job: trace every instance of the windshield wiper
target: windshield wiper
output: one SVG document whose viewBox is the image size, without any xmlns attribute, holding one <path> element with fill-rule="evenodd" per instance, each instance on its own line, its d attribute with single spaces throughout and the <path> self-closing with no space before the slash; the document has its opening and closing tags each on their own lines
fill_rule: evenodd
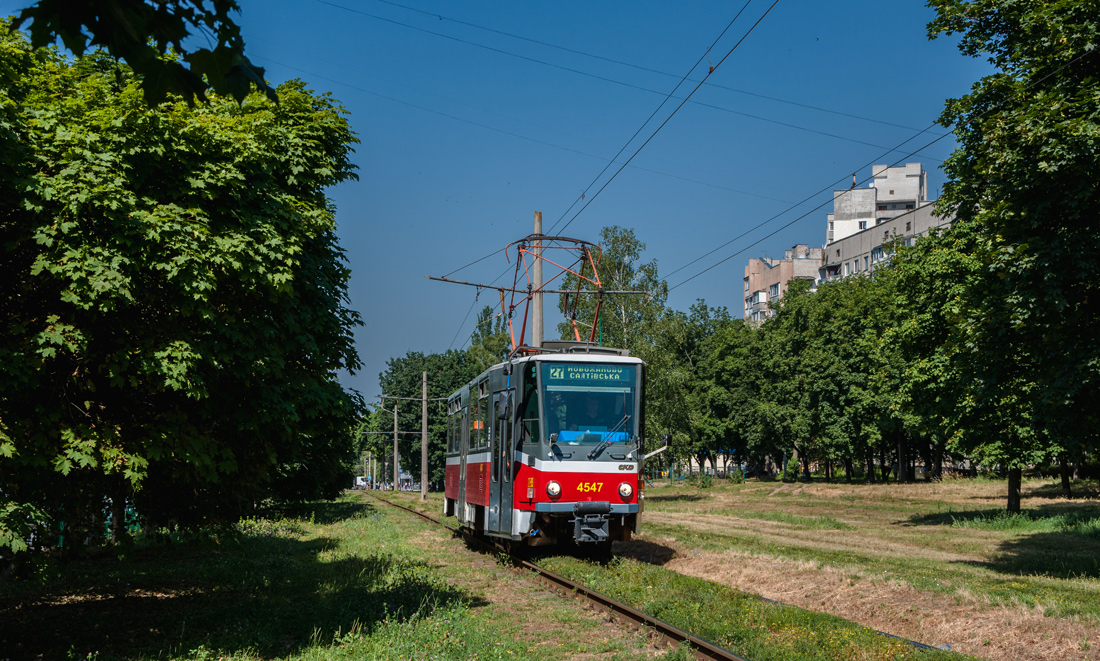
<svg viewBox="0 0 1100 661">
<path fill-rule="evenodd" d="M 614 443 L 611 439 L 605 439 L 599 444 L 587 455 L 588 459 L 595 459 L 602 451 Z"/>
<path fill-rule="evenodd" d="M 609 436 L 599 444 L 587 455 L 589 459 L 594 459 L 600 455 L 602 451 L 616 442 Z M 627 414 L 613 427 L 609 430 L 608 434 L 618 433 L 620 429 L 622 429 L 631 416 Z"/>
</svg>

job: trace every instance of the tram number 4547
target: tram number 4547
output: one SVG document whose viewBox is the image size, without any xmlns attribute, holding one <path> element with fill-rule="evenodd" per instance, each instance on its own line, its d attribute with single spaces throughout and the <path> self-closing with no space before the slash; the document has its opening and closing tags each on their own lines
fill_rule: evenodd
<svg viewBox="0 0 1100 661">
<path fill-rule="evenodd" d="M 602 490 L 603 484 L 602 482 L 582 482 L 578 484 L 577 489 L 578 492 L 598 492 Z"/>
</svg>

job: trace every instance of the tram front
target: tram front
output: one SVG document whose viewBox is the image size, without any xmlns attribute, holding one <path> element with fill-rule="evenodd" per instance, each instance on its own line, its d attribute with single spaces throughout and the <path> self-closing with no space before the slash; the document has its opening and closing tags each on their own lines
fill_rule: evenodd
<svg viewBox="0 0 1100 661">
<path fill-rule="evenodd" d="M 517 509 L 532 508 L 534 527 L 529 542 L 535 544 L 565 541 L 609 547 L 613 540 L 628 540 L 637 527 L 644 424 L 642 388 L 644 365 L 640 359 L 619 355 L 543 355 L 533 358 L 525 368 L 527 398 L 523 421 L 525 436 L 518 477 L 527 489 L 517 489 Z"/>
</svg>

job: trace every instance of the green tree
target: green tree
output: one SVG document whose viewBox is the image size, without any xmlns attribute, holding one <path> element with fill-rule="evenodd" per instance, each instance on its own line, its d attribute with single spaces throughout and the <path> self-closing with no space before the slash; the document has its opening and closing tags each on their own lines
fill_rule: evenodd
<svg viewBox="0 0 1100 661">
<path fill-rule="evenodd" d="M 708 410 L 710 394 L 704 377 L 708 355 L 708 340 L 723 329 L 735 323 L 724 308 L 711 308 L 699 299 L 686 314 L 668 309 L 654 324 L 653 338 L 655 345 L 645 354 L 651 377 L 647 386 L 648 418 L 660 426 L 659 431 L 672 434 L 677 454 L 692 453 L 701 468 L 709 462 L 716 469 L 718 455 L 731 447 L 725 434 L 726 426 L 716 422 Z"/>
<path fill-rule="evenodd" d="M 985 55 L 1000 71 L 979 81 L 967 96 L 949 101 L 940 122 L 953 127 L 960 146 L 943 165 L 950 178 L 940 202 L 940 210 L 957 218 L 951 235 L 967 235 L 965 257 L 974 262 L 972 276 L 954 304 L 952 359 L 958 372 L 968 375 L 961 401 L 958 446 L 1010 468 L 1009 510 L 1019 510 L 1019 470 L 1052 454 L 1095 447 L 1098 415 L 1091 404 L 1100 392 L 1100 260 L 1100 227 L 1096 214 L 1100 197 L 1100 64 L 1095 53 L 1100 36 L 1100 12 L 1093 1 L 932 0 L 938 16 L 929 26 L 929 36 L 960 33 L 960 50 L 970 56 Z"/>
<path fill-rule="evenodd" d="M 45 47 L 60 39 L 64 46 L 78 56 L 99 47 L 128 64 L 141 78 L 141 86 L 147 102 L 155 104 L 164 101 L 170 92 L 190 102 L 194 99 L 206 100 L 206 90 L 243 101 L 253 85 L 276 101 L 276 92 L 264 81 L 264 70 L 250 62 L 244 53 L 244 43 L 238 26 L 230 14 L 240 12 L 235 0 L 40 0 L 22 11 L 16 22 L 16 28 L 29 23 L 33 47 Z M 183 42 L 197 33 L 214 38 L 213 48 L 188 49 Z M 180 55 L 186 66 L 169 54 L 169 50 Z"/>
<path fill-rule="evenodd" d="M 469 352 L 471 361 L 478 373 L 497 363 L 501 362 L 511 349 L 511 342 L 504 315 L 495 315 L 493 308 L 485 305 L 478 315 L 474 330 L 471 334 Z"/>
<path fill-rule="evenodd" d="M 651 334 L 664 313 L 668 290 L 667 283 L 659 278 L 656 261 L 639 262 L 647 246 L 636 237 L 633 230 L 617 226 L 601 228 L 599 244 L 602 250 L 597 267 L 604 290 L 641 291 L 648 294 L 605 294 L 595 338 L 601 345 L 626 349 L 640 355 L 655 343 Z M 581 295 L 578 307 L 577 320 L 583 339 L 587 339 L 583 330 L 590 329 L 597 305 L 597 294 Z M 567 321 L 558 325 L 562 339 L 575 339 L 572 325 Z M 577 276 L 567 275 L 560 289 L 573 290 L 577 288 Z M 559 311 L 567 315 L 566 300 L 563 295 L 559 300 Z M 581 291 L 595 292 L 596 286 L 584 282 Z"/>
<path fill-rule="evenodd" d="M 359 367 L 351 332 L 360 317 L 346 307 L 349 272 L 335 234 L 334 211 L 323 189 L 355 176 L 349 158 L 355 139 L 338 104 L 294 81 L 281 86 L 278 106 L 255 94 L 240 104 L 216 95 L 199 108 L 181 102 L 150 108 L 143 100 L 137 76 L 98 53 L 70 62 L 51 50 L 32 49 L 20 32 L 0 31 L 1 113 L 0 151 L 7 167 L 0 177 L 0 268 L 5 275 L 0 315 L 0 493 L 65 523 L 69 541 L 98 535 L 105 498 L 110 498 L 118 523 L 123 505 L 131 497 L 149 525 L 190 525 L 231 519 L 263 498 L 332 497 L 345 483 L 350 434 L 362 404 L 337 383 L 336 372 Z M 0 528 L 19 525 L 11 516 Z"/>
<path fill-rule="evenodd" d="M 702 340 L 702 359 L 698 364 L 698 379 L 695 390 L 701 416 L 700 424 L 703 437 L 716 448 L 733 451 L 736 458 L 749 462 L 760 476 L 765 470 L 764 458 L 772 454 L 757 445 L 760 436 L 756 417 L 759 398 L 759 369 L 760 361 L 757 348 L 759 333 L 751 326 L 738 319 L 732 319 L 715 327 L 713 332 Z"/>
<path fill-rule="evenodd" d="M 392 436 L 386 437 L 393 432 L 393 407 L 398 407 L 398 434 L 399 456 L 403 469 L 416 479 L 420 479 L 422 408 L 421 401 L 423 372 L 428 373 L 428 398 L 435 400 L 444 399 L 477 376 L 482 369 L 474 363 L 469 352 L 450 350 L 440 354 L 425 354 L 418 352 L 408 352 L 405 356 L 388 359 L 386 370 L 379 375 L 379 384 L 385 397 L 403 398 L 407 400 L 385 399 L 372 415 L 371 430 L 384 433 L 371 438 L 371 442 L 384 459 L 392 462 Z M 428 401 L 429 440 L 429 482 L 442 485 L 445 475 L 446 412 L 445 401 Z"/>
</svg>

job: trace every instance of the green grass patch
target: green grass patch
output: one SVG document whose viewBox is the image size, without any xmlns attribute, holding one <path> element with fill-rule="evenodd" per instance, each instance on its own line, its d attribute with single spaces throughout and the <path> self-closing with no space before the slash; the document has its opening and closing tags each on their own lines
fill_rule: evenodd
<svg viewBox="0 0 1100 661">
<path fill-rule="evenodd" d="M 884 637 L 873 630 L 834 616 L 768 602 L 738 590 L 650 565 L 618 558 L 605 566 L 591 564 L 569 557 L 554 557 L 542 562 L 548 569 L 577 580 L 586 586 L 755 661 L 783 660 L 912 659 L 947 658 L 947 653 L 919 649 L 899 640 Z"/>
<path fill-rule="evenodd" d="M 302 518 L 258 518 L 241 521 L 234 530 L 186 543 L 139 545 L 122 561 L 114 556 L 71 562 L 57 568 L 56 577 L 44 584 L 25 582 L 0 586 L 0 646 L 10 658 L 181 659 L 359 658 L 392 659 L 416 657 L 455 659 L 471 658 L 473 649 L 484 659 L 525 658 L 523 643 L 497 634 L 471 613 L 480 600 L 449 585 L 434 566 L 425 562 L 401 541 L 405 535 L 391 520 L 363 502 L 318 503 Z"/>
<path fill-rule="evenodd" d="M 173 541 L 165 534 L 155 543 L 139 543 L 121 560 L 116 554 L 58 564 L 47 580 L 0 582 L 0 658 L 76 658 L 102 661 L 172 659 L 241 661 L 347 659 L 567 659 L 586 657 L 631 661 L 651 658 L 652 649 L 642 634 L 607 628 L 605 621 L 585 615 L 573 602 L 542 592 L 523 610 L 506 599 L 499 604 L 485 600 L 486 590 L 517 590 L 521 596 L 534 589 L 517 577 L 512 568 L 474 562 L 461 542 L 407 514 L 368 502 L 358 493 L 332 503 L 316 503 L 242 521 L 230 530 Z"/>
<path fill-rule="evenodd" d="M 686 527 L 650 524 L 646 526 L 647 534 L 666 536 L 692 547 L 710 551 L 734 550 L 779 558 L 813 562 L 850 571 L 855 570 L 868 579 L 905 582 L 919 590 L 951 595 L 964 591 L 986 599 L 992 605 L 1022 604 L 1033 607 L 1042 606 L 1046 615 L 1054 617 L 1084 616 L 1100 624 L 1100 585 L 1093 579 L 1094 573 L 1050 576 L 1051 571 L 1088 568 L 1100 572 L 1100 557 L 1072 544 L 1059 544 L 1057 549 L 1038 549 L 1019 556 L 1010 556 L 986 562 L 946 562 L 917 557 L 891 555 L 778 543 L 747 532 L 732 530 L 724 534 L 698 532 Z M 1041 566 L 1046 575 L 1022 570 Z"/>
<path fill-rule="evenodd" d="M 1004 510 L 987 510 L 975 512 L 958 513 L 948 512 L 952 527 L 999 531 L 1024 532 L 1054 532 L 1100 539 L 1100 514 L 1062 513 L 1045 515 L 1029 511 L 1010 513 Z"/>
<path fill-rule="evenodd" d="M 782 511 L 739 511 L 729 514 L 740 518 L 772 521 L 808 529 L 854 530 L 855 527 L 830 517 L 822 516 L 814 516 L 810 517 L 793 515 Z"/>
</svg>

